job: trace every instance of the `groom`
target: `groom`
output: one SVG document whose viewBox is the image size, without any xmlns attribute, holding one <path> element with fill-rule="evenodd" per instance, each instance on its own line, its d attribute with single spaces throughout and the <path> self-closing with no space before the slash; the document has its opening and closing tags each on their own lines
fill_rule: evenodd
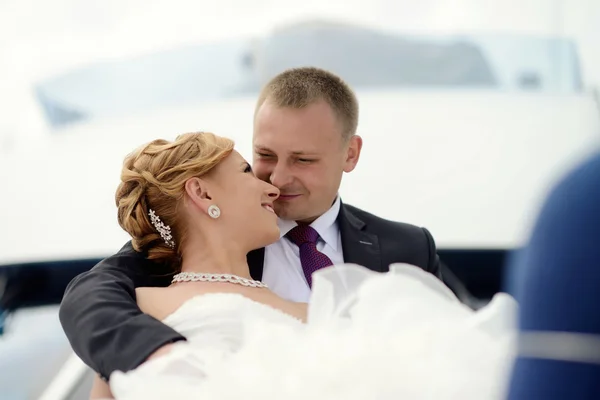
<svg viewBox="0 0 600 400">
<path fill-rule="evenodd" d="M 252 278 L 266 282 L 276 294 L 293 301 L 307 301 L 310 293 L 310 274 L 316 269 L 343 262 L 360 264 L 372 270 L 385 272 L 391 263 L 407 263 L 415 265 L 441 278 L 440 265 L 433 238 L 426 229 L 402 223 L 388 221 L 342 202 L 338 194 L 342 176 L 355 168 L 361 152 L 362 140 L 356 133 L 358 121 L 358 101 L 352 90 L 338 77 L 329 72 L 314 68 L 300 68 L 285 71 L 272 79 L 262 90 L 256 105 L 253 140 L 253 168 L 257 176 L 279 188 L 281 194 L 275 205 L 282 237 L 277 243 L 247 254 Z M 170 282 L 165 267 L 146 260 L 143 255 L 135 252 L 129 242 L 116 254 L 102 261 L 89 271 L 78 276 L 68 285 L 59 313 L 61 323 L 74 350 L 81 359 L 105 379 L 115 370 L 129 371 L 149 358 L 167 351 L 170 343 L 186 339 L 166 325 L 141 312 L 136 304 L 135 288 L 142 286 L 167 286 Z M 306 257 L 306 251 L 300 252 L 298 247 L 307 245 L 314 257 Z"/>
</svg>

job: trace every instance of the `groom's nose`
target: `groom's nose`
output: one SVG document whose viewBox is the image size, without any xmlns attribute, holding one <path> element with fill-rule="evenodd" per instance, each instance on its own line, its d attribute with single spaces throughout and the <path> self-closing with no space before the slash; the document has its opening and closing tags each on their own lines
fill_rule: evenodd
<svg viewBox="0 0 600 400">
<path fill-rule="evenodd" d="M 293 177 L 288 167 L 283 162 L 278 162 L 273 169 L 269 177 L 271 184 L 279 188 L 285 187 L 285 186 L 290 184 L 293 180 Z"/>
</svg>

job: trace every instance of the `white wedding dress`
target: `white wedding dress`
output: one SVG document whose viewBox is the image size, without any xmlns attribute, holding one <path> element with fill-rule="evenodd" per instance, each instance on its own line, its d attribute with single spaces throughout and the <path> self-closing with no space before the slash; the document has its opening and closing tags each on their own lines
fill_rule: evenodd
<svg viewBox="0 0 600 400">
<path fill-rule="evenodd" d="M 348 400 L 383 399 L 482 400 L 503 398 L 515 350 L 516 302 L 507 294 L 497 294 L 487 306 L 475 312 L 460 303 L 449 289 L 435 277 L 416 267 L 400 264 L 392 265 L 389 273 L 377 273 L 356 265 L 344 264 L 320 270 L 314 274 L 307 324 L 280 311 L 237 294 L 206 294 L 190 299 L 163 321 L 188 338 L 188 342 L 178 342 L 169 354 L 146 363 L 129 373 L 114 372 L 109 383 L 117 400 L 178 399 L 226 400 L 253 399 L 269 400 L 290 399 L 341 399 Z"/>
</svg>

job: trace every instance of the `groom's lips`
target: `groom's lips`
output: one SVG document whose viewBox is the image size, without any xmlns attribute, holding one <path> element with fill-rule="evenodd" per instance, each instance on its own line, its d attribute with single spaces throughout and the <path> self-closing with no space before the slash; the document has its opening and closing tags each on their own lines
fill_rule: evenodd
<svg viewBox="0 0 600 400">
<path fill-rule="evenodd" d="M 298 194 L 294 195 L 285 194 L 287 195 L 280 195 L 277 200 L 281 200 L 285 201 L 292 200 L 300 196 L 302 196 Z"/>
</svg>

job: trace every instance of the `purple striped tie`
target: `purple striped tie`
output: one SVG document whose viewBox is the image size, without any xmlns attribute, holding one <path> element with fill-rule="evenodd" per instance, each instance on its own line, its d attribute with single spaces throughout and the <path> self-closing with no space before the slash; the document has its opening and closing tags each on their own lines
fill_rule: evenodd
<svg viewBox="0 0 600 400">
<path fill-rule="evenodd" d="M 318 231 L 308 225 L 298 225 L 285 235 L 299 247 L 300 258 L 303 271 L 309 287 L 312 287 L 312 273 L 322 268 L 333 265 L 332 261 L 328 256 L 317 250 L 316 244 L 319 237 Z"/>
</svg>

